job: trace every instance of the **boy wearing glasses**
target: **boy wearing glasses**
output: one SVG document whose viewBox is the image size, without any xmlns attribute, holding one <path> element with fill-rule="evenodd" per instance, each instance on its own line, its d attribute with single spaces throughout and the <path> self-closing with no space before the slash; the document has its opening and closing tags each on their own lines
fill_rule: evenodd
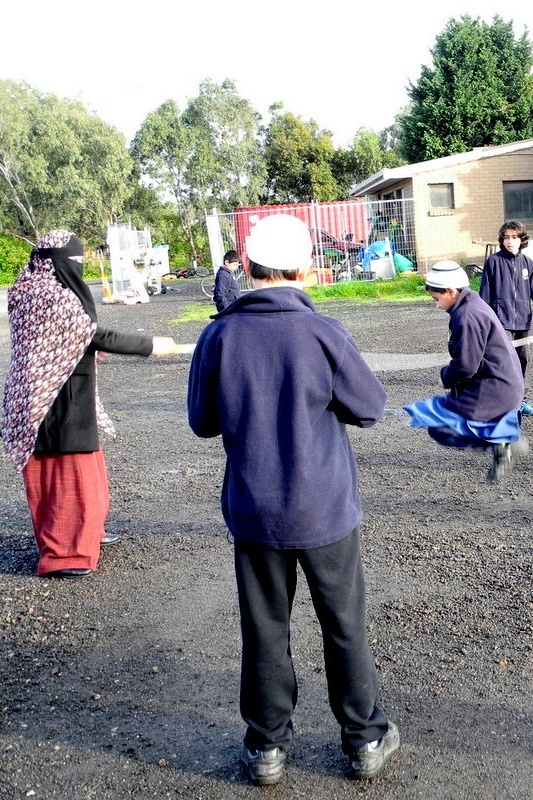
<svg viewBox="0 0 533 800">
<path fill-rule="evenodd" d="M 518 221 L 512 220 L 504 223 L 500 229 L 498 237 L 500 248 L 498 252 L 488 257 L 484 266 L 479 293 L 495 312 L 512 342 L 529 337 L 532 317 L 531 300 L 533 296 L 533 260 L 522 251 L 528 246 L 529 236 L 524 226 Z M 528 343 L 516 346 L 524 380 L 524 390 L 521 409 L 523 415 L 533 415 L 533 407 L 527 400 L 530 378 L 530 348 Z"/>
</svg>

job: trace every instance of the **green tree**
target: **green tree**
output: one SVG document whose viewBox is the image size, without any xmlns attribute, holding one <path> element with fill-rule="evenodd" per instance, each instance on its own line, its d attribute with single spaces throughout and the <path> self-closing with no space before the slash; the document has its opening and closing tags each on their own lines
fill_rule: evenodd
<svg viewBox="0 0 533 800">
<path fill-rule="evenodd" d="M 257 205 L 264 186 L 266 170 L 259 139 L 260 116 L 248 101 L 239 96 L 234 82 L 227 79 L 219 85 L 208 79 L 200 84 L 198 96 L 190 100 L 183 114 L 183 122 L 198 132 L 195 152 L 189 170 L 190 185 L 202 186 L 205 190 L 200 204 L 205 207 L 215 202 L 220 211 L 231 211 L 238 206 Z"/>
<path fill-rule="evenodd" d="M 207 239 L 205 225 L 205 211 L 213 207 L 227 213 L 240 205 L 257 205 L 260 191 L 264 183 L 265 169 L 259 142 L 259 117 L 248 102 L 239 97 L 232 81 L 224 81 L 220 86 L 206 79 L 200 86 L 199 95 L 190 101 L 182 113 L 174 101 L 169 100 L 148 115 L 132 143 L 131 152 L 139 166 L 143 177 L 163 200 L 172 199 L 182 235 L 188 244 L 192 258 L 205 261 L 207 254 Z"/>
<path fill-rule="evenodd" d="M 514 37 L 512 23 L 506 23 L 497 15 L 490 25 L 467 15 L 458 20 L 450 19 L 443 33 L 438 36 L 432 52 L 433 67 L 424 66 L 417 84 L 409 86 L 410 106 L 398 118 L 400 144 L 402 155 L 411 163 L 467 151 L 476 147 L 522 140 L 533 136 L 533 80 L 531 73 L 533 62 L 532 48 L 526 30 L 518 40 Z"/>
<path fill-rule="evenodd" d="M 92 114 L 79 102 L 60 99 L 54 95 L 43 94 L 22 83 L 0 80 L 0 228 L 2 232 L 33 242 L 45 231 L 57 227 L 64 227 L 93 242 L 102 240 L 108 220 L 120 218 L 125 200 L 132 189 L 130 177 L 132 164 L 122 134 Z"/>
<path fill-rule="evenodd" d="M 166 242 L 167 219 L 169 214 L 175 214 L 173 203 L 162 201 L 157 192 L 140 182 L 134 187 L 124 206 L 123 217 L 129 221 L 134 228 L 141 229 L 149 227 L 151 231 L 151 237 L 154 243 L 160 244 Z"/>
<path fill-rule="evenodd" d="M 183 236 L 189 244 L 191 254 L 193 258 L 198 258 L 198 250 L 195 235 L 195 228 L 201 223 L 195 204 L 195 192 L 202 192 L 202 187 L 192 187 L 188 178 L 188 172 L 193 159 L 197 145 L 197 132 L 183 122 L 181 114 L 174 100 L 168 100 L 147 116 L 132 142 L 131 153 L 138 164 L 143 177 L 157 194 L 162 202 L 172 199 Z"/>
<path fill-rule="evenodd" d="M 388 143 L 392 137 L 388 128 L 380 134 L 360 127 L 353 140 L 352 147 L 347 150 L 336 150 L 332 162 L 333 173 L 344 198 L 348 196 L 352 185 L 361 181 L 384 168 L 393 168 L 400 165 L 404 162 L 398 153 L 388 147 Z"/>
<path fill-rule="evenodd" d="M 331 132 L 320 130 L 314 119 L 306 122 L 291 113 L 282 113 L 282 104 L 274 104 L 269 108 L 272 118 L 266 132 L 264 152 L 267 166 L 267 189 L 266 198 L 269 203 L 292 203 L 316 201 L 331 201 L 339 198 L 339 189 L 332 170 L 332 162 L 334 151 Z"/>
</svg>

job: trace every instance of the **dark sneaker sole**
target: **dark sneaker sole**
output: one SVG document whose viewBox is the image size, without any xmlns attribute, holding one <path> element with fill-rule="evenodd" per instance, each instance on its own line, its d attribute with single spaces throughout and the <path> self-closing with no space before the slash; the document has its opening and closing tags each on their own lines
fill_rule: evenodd
<svg viewBox="0 0 533 800">
<path fill-rule="evenodd" d="M 249 772 L 249 777 L 251 781 L 254 785 L 264 786 L 269 785 L 274 785 L 280 782 L 280 781 L 283 776 L 284 770 L 282 769 L 280 773 L 275 775 L 265 776 L 258 776 L 254 774 L 250 769 Z"/>
</svg>

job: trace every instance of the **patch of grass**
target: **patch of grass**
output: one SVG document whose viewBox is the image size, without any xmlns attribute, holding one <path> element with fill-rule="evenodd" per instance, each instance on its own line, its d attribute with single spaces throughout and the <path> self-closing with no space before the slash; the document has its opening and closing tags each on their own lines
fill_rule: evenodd
<svg viewBox="0 0 533 800">
<path fill-rule="evenodd" d="M 315 304 L 333 300 L 350 300 L 362 303 L 397 302 L 428 301 L 428 295 L 424 289 L 425 285 L 424 277 L 416 274 L 389 280 L 340 282 L 336 284 L 309 287 L 305 289 Z M 208 322 L 211 314 L 216 313 L 212 304 L 197 303 L 185 306 L 176 319 L 172 320 L 173 324 L 193 322 Z M 470 287 L 475 291 L 479 291 L 480 276 L 474 276 L 470 282 Z"/>
<path fill-rule="evenodd" d="M 364 281 L 360 280 L 341 282 L 335 284 L 319 286 L 313 286 L 306 289 L 313 301 L 317 303 L 334 299 L 351 299 L 366 303 L 386 301 L 391 302 L 401 302 L 427 299 L 427 295 L 424 289 L 424 278 L 416 274 L 388 280 Z"/>
<path fill-rule="evenodd" d="M 211 315 L 217 311 L 211 303 L 195 303 L 186 306 L 181 310 L 179 316 L 172 320 L 171 319 L 172 324 L 177 324 L 193 322 L 208 322 Z"/>
</svg>

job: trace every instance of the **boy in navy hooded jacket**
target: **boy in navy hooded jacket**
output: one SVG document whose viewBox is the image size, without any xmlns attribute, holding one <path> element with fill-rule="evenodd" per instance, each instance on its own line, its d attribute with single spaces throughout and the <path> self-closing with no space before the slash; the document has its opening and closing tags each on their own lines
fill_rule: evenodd
<svg viewBox="0 0 533 800">
<path fill-rule="evenodd" d="M 238 252 L 234 250 L 229 250 L 224 254 L 223 261 L 223 265 L 217 271 L 215 279 L 213 299 L 218 312 L 222 311 L 236 299 L 240 296 L 241 292 L 234 274 L 240 263 L 240 256 Z"/>
<path fill-rule="evenodd" d="M 513 341 L 527 338 L 530 333 L 532 315 L 531 302 L 533 295 L 533 260 L 521 251 L 528 246 L 529 236 L 524 226 L 517 220 L 506 221 L 501 227 L 498 236 L 500 250 L 487 259 L 483 269 L 479 293 L 495 312 L 509 338 Z M 524 382 L 524 390 L 521 410 L 523 415 L 533 415 L 533 408 L 527 400 L 530 380 L 530 347 L 527 343 L 522 345 L 516 345 L 516 351 L 520 361 Z"/>
<path fill-rule="evenodd" d="M 350 757 L 355 778 L 369 778 L 379 773 L 400 744 L 398 730 L 378 705 L 378 677 L 366 634 L 364 582 L 358 530 L 362 515 L 355 461 L 345 425 L 372 426 L 384 415 L 386 391 L 363 359 L 352 338 L 339 321 L 319 314 L 301 287 L 311 263 L 312 245 L 306 225 L 293 216 L 274 214 L 258 222 L 245 243 L 255 290 L 240 297 L 203 330 L 194 352 L 189 379 L 188 409 L 191 428 L 201 438 L 221 435 L 227 458 L 221 501 L 223 515 L 233 538 L 242 635 L 241 714 L 248 725 L 240 755 L 254 784 L 278 783 L 293 736 L 292 720 L 298 688 L 290 650 L 290 615 L 296 587 L 298 563 L 305 573 L 322 631 L 330 705 L 340 726 L 343 751 Z"/>
<path fill-rule="evenodd" d="M 412 403 L 403 407 L 411 416 L 411 427 L 427 427 L 430 436 L 442 445 L 461 448 L 493 449 L 493 462 L 487 474 L 488 481 L 498 482 L 509 473 L 518 458 L 526 454 L 529 448 L 528 442 L 521 434 L 521 420 L 520 403 L 523 396 L 523 379 L 520 363 L 512 344 L 493 310 L 470 288 L 467 274 L 456 262 L 444 260 L 436 263 L 426 275 L 426 289 L 439 307 L 450 315 L 448 347 L 451 362 L 441 369 L 441 379 L 447 394 Z"/>
</svg>

